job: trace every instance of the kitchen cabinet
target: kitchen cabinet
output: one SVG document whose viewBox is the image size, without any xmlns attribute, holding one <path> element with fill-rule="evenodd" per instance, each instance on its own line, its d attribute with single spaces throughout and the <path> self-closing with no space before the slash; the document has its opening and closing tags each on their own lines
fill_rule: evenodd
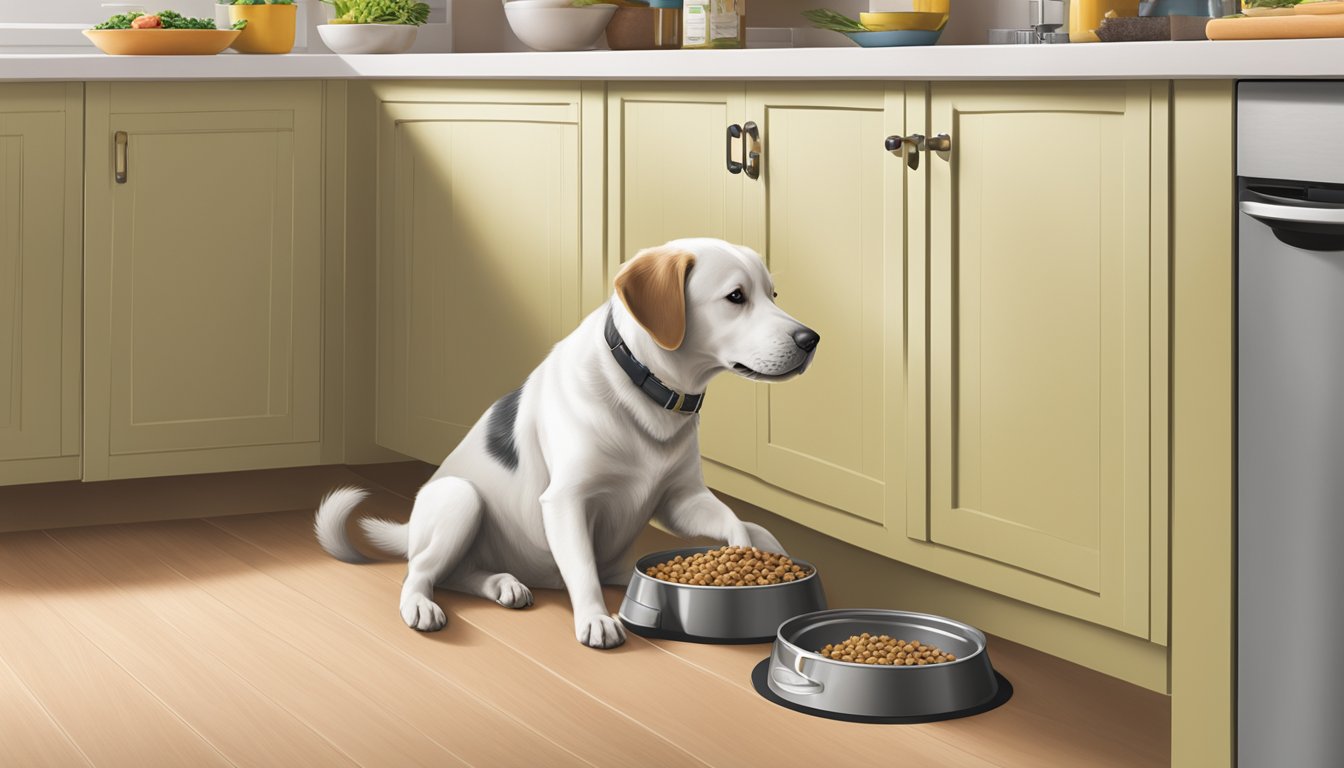
<svg viewBox="0 0 1344 768">
<path fill-rule="evenodd" d="M 90 83 L 87 94 L 86 169 L 85 480 L 314 464 L 320 460 L 322 269 L 322 85 L 318 83 Z"/>
<path fill-rule="evenodd" d="M 608 287 L 621 264 L 642 249 L 689 236 L 714 237 L 737 243 L 743 242 L 743 199 L 747 176 L 727 172 L 727 127 L 746 121 L 743 86 L 641 84 L 630 87 L 613 84 L 608 91 L 608 227 Z M 756 467 L 756 419 L 759 384 L 725 373 L 714 380 L 701 412 L 700 441 L 704 457 L 750 473 Z M 733 142 L 733 158 L 740 156 L 740 142 Z"/>
<path fill-rule="evenodd" d="M 496 399 L 521 385 L 528 374 L 580 320 L 581 219 L 579 89 L 573 86 L 487 87 L 390 84 L 377 86 L 377 255 L 378 265 L 376 437 L 379 445 L 438 464 Z"/>
<path fill-rule="evenodd" d="M 0 485 L 79 478 L 81 313 L 81 202 L 83 95 L 80 84 L 0 84 Z"/>
<path fill-rule="evenodd" d="M 885 161 L 884 137 L 901 129 L 904 89 L 877 84 L 817 87 L 753 85 L 747 90 L 747 116 L 759 125 L 762 145 L 761 178 L 744 182 L 746 242 L 765 256 L 774 278 L 779 305 L 821 334 L 823 340 L 806 375 L 786 383 L 761 386 L 755 424 L 757 476 L 772 485 L 822 505 L 797 519 L 825 530 L 836 516 L 855 516 L 882 526 L 904 513 L 904 493 L 901 488 L 904 411 L 904 168 Z"/>
<path fill-rule="evenodd" d="M 887 478 L 899 475 L 898 451 L 886 451 L 886 442 L 900 432 L 902 385 L 888 382 L 901 374 L 901 270 L 886 268 L 902 259 L 901 219 L 885 216 L 885 210 L 901 210 L 902 175 L 880 163 L 890 115 L 902 120 L 900 87 L 890 97 L 882 84 L 815 89 L 762 85 L 686 89 L 681 85 L 611 87 L 608 101 L 610 272 L 643 247 L 686 236 L 711 236 L 745 244 L 761 253 L 772 270 L 783 307 L 819 331 L 826 340 L 817 355 L 820 362 L 803 378 L 778 386 L 755 383 L 727 373 L 713 381 L 701 418 L 701 449 L 711 468 L 743 472 L 823 505 L 800 515 L 822 528 L 829 515 L 856 516 L 882 524 L 887 515 Z M 729 163 L 748 165 L 746 152 L 758 152 L 757 172 L 729 172 Z"/>
<path fill-rule="evenodd" d="M 929 355 L 919 362 L 928 381 L 927 514 L 911 514 L 905 534 L 942 551 L 939 573 L 1147 638 L 1152 613 L 1165 613 L 1165 594 L 1151 595 L 1150 558 L 1166 558 L 1149 545 L 1155 527 L 1166 528 L 1167 356 L 1167 83 L 1002 85 L 934 84 L 929 88 L 926 134 L 950 133 L 950 150 L 925 153 L 928 184 L 927 295 L 911 315 L 927 322 Z"/>
<path fill-rule="evenodd" d="M 733 233 L 765 256 L 775 277 L 780 305 L 822 333 L 813 368 L 797 381 L 756 387 L 754 416 L 738 401 L 718 425 L 708 413 L 730 376 L 713 383 L 704 418 L 705 473 L 711 486 L 825 533 L 933 572 L 1074 617 L 1163 643 L 1166 635 L 1168 263 L 1167 238 L 1168 84 L 894 84 L 852 85 L 751 84 L 742 89 L 743 110 L 730 112 L 738 91 L 693 92 L 646 86 L 613 87 L 609 109 L 611 242 L 622 257 L 640 235 L 655 243 L 682 232 L 703 232 L 705 198 L 741 200 L 741 225 L 713 209 L 710 234 Z M 760 178 L 723 170 L 722 126 L 750 120 L 760 135 Z M 887 137 L 911 137 L 904 155 L 887 151 Z M 715 426 L 728 427 L 734 443 L 716 442 Z M 671 160 L 657 154 L 673 137 L 679 142 Z M 674 181 L 641 178 L 655 170 Z"/>
</svg>

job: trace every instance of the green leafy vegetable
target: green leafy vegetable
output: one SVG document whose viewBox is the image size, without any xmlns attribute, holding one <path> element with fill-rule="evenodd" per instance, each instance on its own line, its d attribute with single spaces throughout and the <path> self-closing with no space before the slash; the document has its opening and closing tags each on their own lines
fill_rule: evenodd
<svg viewBox="0 0 1344 768">
<path fill-rule="evenodd" d="M 106 21 L 99 24 L 94 27 L 95 30 L 119 29 L 130 29 L 131 22 L 136 18 L 145 15 L 141 12 L 133 12 L 125 14 L 115 14 Z"/>
<path fill-rule="evenodd" d="M 166 10 L 149 16 L 150 22 L 156 16 L 158 24 L 139 27 L 147 30 L 162 29 L 216 30 L 214 19 L 209 19 L 185 17 L 176 11 Z M 139 11 L 122 14 L 115 14 L 106 21 L 95 26 L 94 30 L 119 30 L 134 29 L 133 23 L 136 19 L 147 15 Z M 246 26 L 246 19 L 232 24 L 232 29 L 239 30 Z"/>
<path fill-rule="evenodd" d="M 423 25 L 427 22 L 430 11 L 429 5 L 415 0 L 321 0 L 334 7 L 337 16 L 331 22 L 337 24 L 350 24 L 369 23 Z"/>
<path fill-rule="evenodd" d="M 870 30 L 859 22 L 829 9 L 815 9 L 802 12 L 802 15 L 819 28 L 840 32 L 864 32 Z"/>
<path fill-rule="evenodd" d="M 1299 4 L 1299 0 L 1243 0 L 1243 6 L 1247 8 L 1282 8 L 1291 7 Z"/>
</svg>

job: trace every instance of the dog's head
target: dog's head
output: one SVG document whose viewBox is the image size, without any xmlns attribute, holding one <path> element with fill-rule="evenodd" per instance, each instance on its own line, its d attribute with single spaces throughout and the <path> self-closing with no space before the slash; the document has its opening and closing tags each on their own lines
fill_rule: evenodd
<svg viewBox="0 0 1344 768">
<path fill-rule="evenodd" d="M 752 380 L 782 381 L 803 373 L 811 362 L 820 336 L 776 306 L 774 284 L 759 254 L 749 248 L 715 239 L 698 238 L 678 240 L 640 252 L 622 268 L 615 281 L 616 293 L 636 321 L 669 357 L 709 371 L 729 370 Z"/>
</svg>

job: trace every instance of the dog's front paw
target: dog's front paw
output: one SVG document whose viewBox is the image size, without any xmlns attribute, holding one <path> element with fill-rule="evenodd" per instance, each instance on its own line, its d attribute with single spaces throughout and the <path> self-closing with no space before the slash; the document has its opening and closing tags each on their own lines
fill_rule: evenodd
<svg viewBox="0 0 1344 768">
<path fill-rule="evenodd" d="M 616 619 L 609 615 L 596 615 L 576 618 L 576 635 L 579 642 L 592 648 L 609 649 L 622 645 L 626 640 L 626 634 L 624 629 Z"/>
<path fill-rule="evenodd" d="M 440 607 L 431 600 L 421 595 L 411 595 L 403 602 L 400 608 L 402 617 L 408 626 L 419 631 L 437 631 L 443 628 L 447 622 L 446 615 Z"/>
<path fill-rule="evenodd" d="M 733 521 L 725 537 L 726 544 L 731 547 L 740 547 L 749 548 L 754 546 L 750 531 L 747 525 L 739 521 Z"/>
<path fill-rule="evenodd" d="M 533 605 L 533 595 L 527 587 L 510 574 L 504 574 L 505 578 L 501 580 L 498 586 L 499 594 L 495 601 L 502 606 L 517 609 L 524 608 Z"/>
<path fill-rule="evenodd" d="M 783 546 L 771 533 L 761 526 L 753 523 L 744 523 L 750 535 L 751 545 L 765 551 L 780 554 L 788 554 Z"/>
</svg>

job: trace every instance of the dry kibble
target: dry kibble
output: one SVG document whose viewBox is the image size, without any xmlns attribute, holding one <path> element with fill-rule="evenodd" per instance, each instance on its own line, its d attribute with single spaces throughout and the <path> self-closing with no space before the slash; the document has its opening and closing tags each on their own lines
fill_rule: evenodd
<svg viewBox="0 0 1344 768">
<path fill-rule="evenodd" d="M 678 555 L 671 560 L 646 569 L 646 575 L 663 581 L 708 586 L 761 586 L 795 581 L 810 575 L 811 570 L 798 565 L 783 555 L 763 551 L 753 547 L 722 547 L 717 549 L 685 556 Z"/>
<path fill-rule="evenodd" d="M 862 664 L 901 666 L 920 666 L 951 662 L 956 660 L 956 656 L 945 652 L 934 646 L 916 641 L 908 642 L 885 635 L 873 635 L 863 632 L 838 643 L 828 644 L 818 651 L 824 657 Z"/>
</svg>

